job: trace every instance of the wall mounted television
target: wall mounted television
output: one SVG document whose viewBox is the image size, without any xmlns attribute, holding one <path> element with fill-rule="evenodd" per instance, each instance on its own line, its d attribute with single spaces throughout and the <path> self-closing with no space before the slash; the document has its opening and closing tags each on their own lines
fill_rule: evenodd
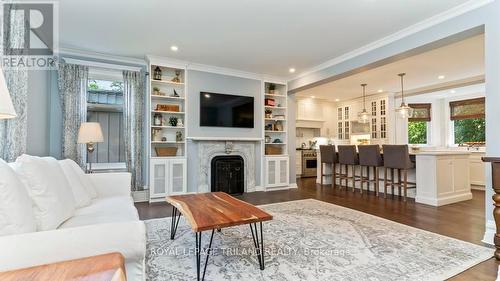
<svg viewBox="0 0 500 281">
<path fill-rule="evenodd" d="M 200 126 L 205 127 L 222 127 L 245 128 L 254 128 L 254 97 L 205 92 L 200 92 Z"/>
</svg>

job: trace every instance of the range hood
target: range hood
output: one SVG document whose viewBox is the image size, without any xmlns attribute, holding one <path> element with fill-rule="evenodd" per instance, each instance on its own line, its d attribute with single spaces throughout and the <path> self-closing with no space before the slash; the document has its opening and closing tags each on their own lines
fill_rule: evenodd
<svg viewBox="0 0 500 281">
<path fill-rule="evenodd" d="M 306 119 L 296 119 L 296 128 L 302 128 L 321 129 L 323 126 L 324 120 Z"/>
</svg>

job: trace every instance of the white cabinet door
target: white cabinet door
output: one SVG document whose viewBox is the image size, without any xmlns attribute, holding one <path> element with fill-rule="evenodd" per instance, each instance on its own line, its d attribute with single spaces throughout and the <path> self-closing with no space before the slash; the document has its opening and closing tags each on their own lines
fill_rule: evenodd
<svg viewBox="0 0 500 281">
<path fill-rule="evenodd" d="M 168 187 L 167 189 L 168 167 L 168 161 L 164 159 L 152 159 L 150 162 L 150 198 L 161 197 L 167 195 Z"/>
<path fill-rule="evenodd" d="M 187 176 L 186 159 L 173 159 L 169 161 L 169 184 L 168 182 L 169 190 L 169 195 L 173 195 L 184 194 L 187 192 Z"/>
<path fill-rule="evenodd" d="M 279 185 L 282 186 L 288 186 L 289 182 L 289 163 L 288 158 L 283 158 L 278 160 L 279 165 L 278 174 L 278 178 L 277 180 Z"/>
<path fill-rule="evenodd" d="M 265 170 L 266 174 L 265 177 L 265 183 L 266 187 L 277 187 L 288 186 L 289 182 L 289 162 L 288 157 L 267 157 L 265 163 L 266 163 Z"/>
<path fill-rule="evenodd" d="M 278 164 L 276 159 L 268 158 L 266 160 L 266 186 L 270 187 L 271 186 L 275 186 L 276 184 L 276 176 L 277 164 Z"/>
</svg>

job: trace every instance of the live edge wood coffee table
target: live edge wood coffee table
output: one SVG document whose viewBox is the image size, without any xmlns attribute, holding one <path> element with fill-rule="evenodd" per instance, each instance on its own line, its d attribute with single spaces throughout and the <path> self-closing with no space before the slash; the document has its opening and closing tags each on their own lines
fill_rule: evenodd
<svg viewBox="0 0 500 281">
<path fill-rule="evenodd" d="M 197 280 L 204 280 L 215 229 L 219 231 L 224 228 L 240 225 L 249 224 L 261 271 L 265 269 L 264 260 L 264 247 L 262 226 L 262 222 L 272 220 L 273 216 L 250 204 L 237 199 L 223 192 L 213 192 L 211 193 L 192 194 L 166 197 L 166 201 L 173 206 L 173 213 L 171 223 L 171 239 L 174 240 L 181 213 L 186 218 L 196 236 L 195 245 L 197 272 Z M 203 231 L 211 231 L 210 241 L 206 253 L 206 258 L 204 266 L 203 274 L 201 274 L 201 244 Z"/>
</svg>

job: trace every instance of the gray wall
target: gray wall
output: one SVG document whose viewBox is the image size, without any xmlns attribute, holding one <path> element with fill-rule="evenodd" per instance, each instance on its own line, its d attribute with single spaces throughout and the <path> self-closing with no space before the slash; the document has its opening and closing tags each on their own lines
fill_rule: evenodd
<svg viewBox="0 0 500 281">
<path fill-rule="evenodd" d="M 27 138 L 27 149 L 26 153 L 38 156 L 45 156 L 49 155 L 49 115 L 50 93 L 50 86 L 47 82 L 50 76 L 50 72 L 41 70 L 30 70 L 28 73 L 28 91 Z"/>
<path fill-rule="evenodd" d="M 187 111 L 189 115 L 187 125 L 188 137 L 230 137 L 253 138 L 262 138 L 263 106 L 261 91 L 261 81 L 257 80 L 192 70 L 188 70 L 187 87 L 188 100 Z M 255 121 L 253 129 L 237 128 L 226 128 L 200 127 L 199 112 L 199 95 L 202 91 L 226 94 L 230 94 L 254 97 L 255 107 Z M 198 175 L 196 171 L 199 163 L 197 146 L 195 141 L 188 141 L 187 154 L 188 160 L 188 191 L 192 192 L 197 191 Z M 256 141 L 256 160 L 255 164 L 256 172 L 255 178 L 257 187 L 261 185 L 261 177 L 262 161 L 261 144 Z"/>
<path fill-rule="evenodd" d="M 258 138 L 262 137 L 262 116 L 261 112 L 263 103 L 261 93 L 261 80 L 256 80 L 243 78 L 198 71 L 188 70 L 188 103 L 187 112 L 189 113 L 188 122 L 188 137 L 249 137 Z M 251 96 L 255 98 L 255 125 L 253 129 L 239 128 L 228 128 L 200 127 L 199 112 L 199 95 L 201 91 L 209 92 L 247 96 Z"/>
</svg>

